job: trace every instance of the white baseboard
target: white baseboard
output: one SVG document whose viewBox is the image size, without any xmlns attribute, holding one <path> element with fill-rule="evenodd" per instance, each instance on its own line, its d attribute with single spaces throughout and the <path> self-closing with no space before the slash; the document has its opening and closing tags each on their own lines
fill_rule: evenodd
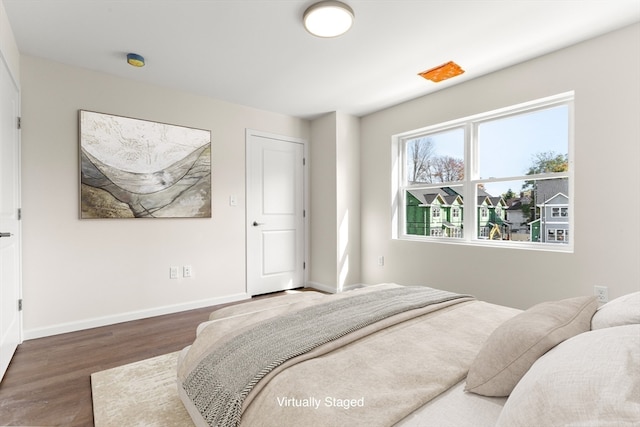
<svg viewBox="0 0 640 427">
<path fill-rule="evenodd" d="M 344 286 L 338 290 L 336 286 L 326 285 L 318 282 L 308 281 L 306 286 L 325 292 L 334 294 L 346 291 L 355 289 L 364 286 L 361 284 L 355 284 Z"/>
<path fill-rule="evenodd" d="M 221 304 L 249 299 L 252 297 L 246 293 L 241 293 L 222 297 L 154 308 L 100 317 L 65 323 L 39 328 L 23 330 L 23 340 L 33 339 L 88 329 L 157 316 L 169 314 Z"/>
</svg>

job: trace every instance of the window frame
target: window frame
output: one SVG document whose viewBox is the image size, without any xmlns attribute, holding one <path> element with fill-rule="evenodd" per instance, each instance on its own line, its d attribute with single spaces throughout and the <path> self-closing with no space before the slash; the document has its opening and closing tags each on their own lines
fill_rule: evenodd
<svg viewBox="0 0 640 427">
<path fill-rule="evenodd" d="M 479 246 L 562 252 L 573 252 L 573 238 L 566 243 L 556 243 L 504 240 L 497 241 L 482 237 L 478 226 L 480 212 L 476 203 L 472 209 L 466 209 L 463 218 L 463 228 L 466 230 L 461 238 L 410 235 L 406 233 L 406 191 L 411 190 L 423 190 L 450 187 L 461 188 L 463 200 L 477 200 L 477 185 L 499 182 L 561 178 L 568 180 L 568 209 L 566 215 L 558 218 L 568 219 L 568 228 L 564 233 L 575 236 L 574 205 L 574 92 L 570 91 L 556 95 L 445 122 L 397 134 L 392 136 L 392 238 L 397 240 L 420 241 L 432 243 L 461 244 L 469 246 Z M 567 148 L 568 160 L 568 171 L 492 178 L 479 178 L 477 128 L 482 123 L 561 106 L 567 106 L 568 134 Z M 455 129 L 464 128 L 464 178 L 460 181 L 441 183 L 429 183 L 409 184 L 406 180 L 405 142 L 418 138 Z"/>
</svg>

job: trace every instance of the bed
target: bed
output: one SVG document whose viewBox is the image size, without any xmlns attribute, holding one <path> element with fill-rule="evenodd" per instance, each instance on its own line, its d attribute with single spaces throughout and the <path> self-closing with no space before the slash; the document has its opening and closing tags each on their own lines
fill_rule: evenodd
<svg viewBox="0 0 640 427">
<path fill-rule="evenodd" d="M 216 310 L 207 322 L 198 327 L 196 340 L 179 354 L 177 372 L 178 394 L 196 426 L 436 426 L 440 427 L 523 426 L 640 426 L 640 291 L 599 307 L 594 297 L 579 297 L 539 304 L 525 311 L 479 301 L 475 298 L 426 287 L 381 284 L 333 295 L 310 291 L 257 300 Z"/>
</svg>

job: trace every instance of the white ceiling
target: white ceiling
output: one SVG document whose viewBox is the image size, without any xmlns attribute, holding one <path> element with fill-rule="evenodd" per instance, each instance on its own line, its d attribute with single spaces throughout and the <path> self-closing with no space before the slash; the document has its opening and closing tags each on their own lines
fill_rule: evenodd
<svg viewBox="0 0 640 427">
<path fill-rule="evenodd" d="M 640 0 L 345 0 L 355 11 L 355 24 L 348 33 L 339 38 L 321 39 L 306 33 L 301 22 L 303 12 L 314 0 L 2 0 L 21 53 L 257 108 L 310 119 L 333 110 L 360 116 L 409 100 L 607 32 L 640 21 Z M 442 83 L 433 83 L 418 77 L 417 73 L 452 60 L 467 71 L 462 75 Z M 137 69 L 125 63 L 126 52 L 134 52 L 145 56 L 147 66 Z"/>
</svg>

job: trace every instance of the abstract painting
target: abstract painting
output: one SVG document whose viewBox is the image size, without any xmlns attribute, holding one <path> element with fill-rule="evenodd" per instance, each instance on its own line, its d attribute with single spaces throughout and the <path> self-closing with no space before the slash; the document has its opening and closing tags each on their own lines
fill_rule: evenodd
<svg viewBox="0 0 640 427">
<path fill-rule="evenodd" d="M 81 218 L 211 218 L 211 131 L 88 111 L 80 110 L 81 204 Z"/>
</svg>

